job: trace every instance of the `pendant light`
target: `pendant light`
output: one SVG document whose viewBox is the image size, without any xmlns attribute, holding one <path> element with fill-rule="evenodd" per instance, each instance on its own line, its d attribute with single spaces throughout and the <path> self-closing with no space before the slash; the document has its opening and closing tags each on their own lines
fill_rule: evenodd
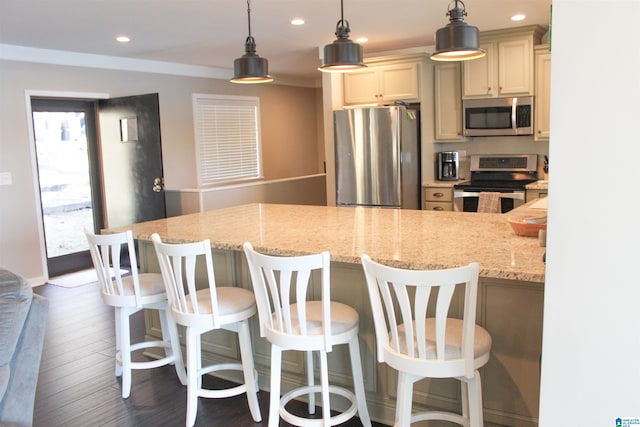
<svg viewBox="0 0 640 427">
<path fill-rule="evenodd" d="M 234 60 L 234 76 L 230 81 L 234 83 L 242 83 L 246 84 L 271 82 L 273 79 L 268 73 L 268 60 L 256 54 L 256 44 L 254 39 L 251 34 L 250 4 L 250 0 L 247 0 L 248 30 L 248 36 L 245 42 L 245 54 L 241 57 Z"/>
<path fill-rule="evenodd" d="M 324 53 L 323 57 L 324 63 L 318 70 L 325 72 L 340 72 L 356 70 L 367 67 L 363 62 L 363 53 L 362 48 L 359 44 L 355 43 L 349 39 L 349 34 L 350 30 L 348 21 L 344 20 L 343 5 L 343 0 L 341 0 L 341 19 L 337 22 L 335 34 L 337 38 L 333 43 L 329 44 L 324 47 Z"/>
<path fill-rule="evenodd" d="M 435 38 L 436 52 L 431 55 L 431 59 L 438 61 L 462 61 L 480 58 L 486 55 L 486 51 L 479 47 L 479 31 L 477 27 L 471 26 L 464 22 L 464 16 L 467 15 L 463 1 L 455 0 L 454 8 L 448 10 L 447 14 L 450 18 L 450 23 L 444 27 L 437 30 Z M 462 8 L 458 7 L 461 3 Z"/>
</svg>

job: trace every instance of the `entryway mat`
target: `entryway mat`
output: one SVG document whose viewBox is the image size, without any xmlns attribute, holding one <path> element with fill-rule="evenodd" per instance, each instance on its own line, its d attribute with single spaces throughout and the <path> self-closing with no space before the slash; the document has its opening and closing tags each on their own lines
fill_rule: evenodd
<svg viewBox="0 0 640 427">
<path fill-rule="evenodd" d="M 57 286 L 71 288 L 85 285 L 97 282 L 98 280 L 97 275 L 95 269 L 88 269 L 63 275 L 56 277 L 52 278 L 47 282 Z M 128 273 L 128 270 L 125 272 Z"/>
</svg>

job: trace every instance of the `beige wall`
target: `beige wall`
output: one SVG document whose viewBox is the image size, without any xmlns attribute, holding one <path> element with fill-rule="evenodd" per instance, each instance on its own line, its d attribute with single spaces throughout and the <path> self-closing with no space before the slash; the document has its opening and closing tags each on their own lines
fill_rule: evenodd
<svg viewBox="0 0 640 427">
<path fill-rule="evenodd" d="M 324 153 L 318 145 L 320 131 L 318 124 L 320 90 L 316 88 L 278 85 L 236 85 L 220 79 L 178 76 L 166 74 L 32 63 L 0 60 L 0 172 L 11 172 L 12 184 L 0 186 L 0 266 L 14 270 L 35 284 L 46 280 L 46 263 L 41 252 L 42 239 L 35 176 L 32 163 L 32 143 L 29 131 L 26 97 L 26 92 L 107 94 L 112 97 L 151 93 L 159 93 L 164 172 L 167 189 L 193 188 L 197 186 L 192 108 L 192 93 L 256 96 L 260 97 L 264 176 L 269 180 L 321 173 L 323 160 L 319 156 Z"/>
</svg>

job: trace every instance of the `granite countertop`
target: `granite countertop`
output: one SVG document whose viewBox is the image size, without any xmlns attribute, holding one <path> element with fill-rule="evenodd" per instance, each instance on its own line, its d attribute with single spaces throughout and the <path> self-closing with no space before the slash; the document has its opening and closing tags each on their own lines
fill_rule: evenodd
<svg viewBox="0 0 640 427">
<path fill-rule="evenodd" d="M 361 254 L 366 253 L 379 262 L 402 268 L 423 269 L 449 268 L 479 262 L 481 277 L 494 278 L 544 283 L 545 268 L 542 259 L 545 248 L 539 246 L 537 238 L 516 236 L 507 222 L 507 215 L 482 213 L 448 212 L 374 208 L 264 204 L 250 204 L 146 222 L 110 230 L 114 232 L 130 228 L 137 239 L 148 240 L 155 231 L 166 241 L 176 243 L 209 239 L 213 248 L 241 251 L 244 241 L 250 241 L 257 250 L 276 255 L 292 255 L 313 253 L 330 250 L 332 262 L 359 263 Z"/>
</svg>

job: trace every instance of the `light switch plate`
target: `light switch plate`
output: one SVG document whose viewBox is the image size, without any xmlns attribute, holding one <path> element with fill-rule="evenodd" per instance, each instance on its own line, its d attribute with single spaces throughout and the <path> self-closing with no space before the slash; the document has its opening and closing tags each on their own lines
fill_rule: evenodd
<svg viewBox="0 0 640 427">
<path fill-rule="evenodd" d="M 12 176 L 11 172 L 0 172 L 0 185 L 11 185 L 12 183 Z"/>
</svg>

